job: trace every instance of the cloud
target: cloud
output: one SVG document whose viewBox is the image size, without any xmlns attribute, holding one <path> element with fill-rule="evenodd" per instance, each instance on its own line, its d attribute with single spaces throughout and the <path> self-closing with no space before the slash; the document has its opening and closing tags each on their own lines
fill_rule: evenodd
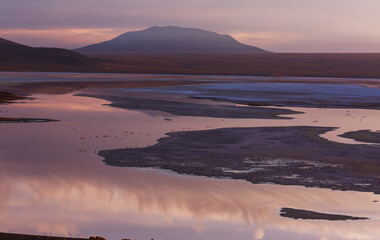
<svg viewBox="0 0 380 240">
<path fill-rule="evenodd" d="M 296 49 L 303 51 L 331 49 L 326 46 L 333 38 L 333 42 L 347 42 L 350 38 L 351 43 L 344 44 L 346 51 L 380 51 L 380 41 L 379 22 L 380 0 L 365 0 L 361 1 L 351 0 L 315 0 L 311 1 L 299 0 L 207 0 L 199 0 L 188 1 L 182 0 L 35 0 L 1 0 L 0 5 L 0 36 L 9 37 L 34 45 L 55 44 L 61 47 L 75 47 L 96 42 L 129 30 L 141 29 L 155 25 L 161 26 L 172 25 L 200 28 L 225 33 L 238 33 L 246 35 L 245 39 L 251 39 L 247 43 L 255 45 L 264 46 L 270 50 L 283 51 L 292 51 Z M 81 33 L 74 34 L 78 29 L 91 30 L 95 33 L 88 32 L 88 37 Z M 258 37 L 258 33 L 275 36 L 266 38 L 265 43 L 263 38 Z M 288 43 L 291 38 L 296 38 L 293 44 Z M 332 47 L 342 48 L 334 43 Z M 19 31 L 17 35 L 9 33 Z M 41 37 L 36 33 L 44 33 Z M 300 47 L 292 46 L 296 44 Z"/>
<path fill-rule="evenodd" d="M 69 28 L 67 29 L 44 29 L 40 30 L 26 29 L 5 29 L 1 30 L 2 36 L 10 40 L 23 44 L 35 47 L 57 47 L 57 46 L 70 49 L 84 46 L 90 43 L 95 43 L 108 40 L 126 31 L 134 30 L 136 29 L 100 28 Z"/>
</svg>

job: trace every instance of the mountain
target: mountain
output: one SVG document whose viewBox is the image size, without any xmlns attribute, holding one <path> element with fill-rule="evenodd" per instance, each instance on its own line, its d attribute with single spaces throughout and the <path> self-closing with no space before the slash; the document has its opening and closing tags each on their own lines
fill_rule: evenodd
<svg viewBox="0 0 380 240">
<path fill-rule="evenodd" d="M 206 53 L 199 53 L 195 54 L 140 54 L 118 55 L 88 55 L 88 57 L 101 64 L 110 72 L 126 73 L 157 74 L 179 74 L 202 75 L 235 75 L 258 76 L 293 77 L 324 77 L 347 78 L 373 78 L 380 79 L 380 53 L 353 53 L 349 54 L 319 53 L 256 53 L 252 54 L 240 53 L 218 53 L 214 54 Z M 380 87 L 380 80 L 377 85 Z"/>
<path fill-rule="evenodd" d="M 171 53 L 262 53 L 267 51 L 253 46 L 246 45 L 239 42 L 230 36 L 193 28 L 185 28 L 170 26 L 165 27 L 153 27 L 140 31 L 125 33 L 111 40 L 77 49 L 73 50 L 82 54 L 116 55 L 131 54 L 148 54 Z"/>
<path fill-rule="evenodd" d="M 59 71 L 88 72 L 99 71 L 100 65 L 94 61 L 82 55 L 72 51 L 56 48 L 37 48 L 31 47 L 0 38 L 0 71 Z"/>
</svg>

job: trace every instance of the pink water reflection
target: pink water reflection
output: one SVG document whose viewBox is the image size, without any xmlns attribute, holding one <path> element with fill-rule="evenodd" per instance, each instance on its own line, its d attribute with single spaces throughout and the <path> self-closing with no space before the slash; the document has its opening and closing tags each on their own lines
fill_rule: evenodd
<svg viewBox="0 0 380 240">
<path fill-rule="evenodd" d="M 0 231 L 75 236 L 101 235 L 110 238 L 165 239 L 306 239 L 376 239 L 380 234 L 380 204 L 372 201 L 380 198 L 380 196 L 368 193 L 346 192 L 307 188 L 270 185 L 254 185 L 244 181 L 214 179 L 190 176 L 183 176 L 163 171 L 111 167 L 104 165 L 96 154 L 97 150 L 127 147 L 141 147 L 153 144 L 167 132 L 237 126 L 278 125 L 300 121 L 302 115 L 298 115 L 296 120 L 278 120 L 222 119 L 172 116 L 164 113 L 131 111 L 103 106 L 106 101 L 68 95 L 51 96 L 39 95 L 36 100 L 0 107 L 1 111 L 8 111 L 8 115 L 58 118 L 61 122 L 21 124 L 0 124 Z M 299 221 L 278 217 L 280 207 L 293 207 L 325 212 L 371 217 L 370 221 L 347 222 Z M 174 119 L 168 122 L 165 118 Z M 309 116 L 310 121 L 315 118 Z"/>
</svg>

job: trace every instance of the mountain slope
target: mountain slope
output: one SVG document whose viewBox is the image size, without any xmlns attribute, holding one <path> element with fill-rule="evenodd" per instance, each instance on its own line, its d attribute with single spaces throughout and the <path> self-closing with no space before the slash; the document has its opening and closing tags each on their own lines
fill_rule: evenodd
<svg viewBox="0 0 380 240">
<path fill-rule="evenodd" d="M 78 53 L 63 49 L 55 48 L 36 48 L 23 45 L 4 39 L 0 38 L 0 71 L 77 71 L 81 72 L 86 71 L 97 71 L 101 67 L 97 63 Z"/>
<path fill-rule="evenodd" d="M 153 27 L 140 31 L 125 33 L 111 40 L 77 49 L 73 50 L 83 54 L 108 54 L 112 55 L 131 54 L 146 54 L 169 53 L 262 53 L 266 51 L 259 48 L 243 44 L 228 35 L 223 35 L 208 31 L 198 29 L 167 26 L 169 27 Z"/>
<path fill-rule="evenodd" d="M 89 55 L 90 58 L 102 64 L 111 72 L 135 73 L 174 74 L 215 75 L 239 75 L 262 76 L 287 76 L 310 77 L 364 78 L 380 78 L 380 54 L 361 54 L 357 53 L 351 54 L 332 54 L 314 53 L 310 54 L 288 53 L 266 53 L 260 54 L 256 53 L 252 54 L 240 53 L 218 53 L 214 54 L 206 53 L 199 53 L 195 54 L 146 54 L 112 55 Z"/>
</svg>

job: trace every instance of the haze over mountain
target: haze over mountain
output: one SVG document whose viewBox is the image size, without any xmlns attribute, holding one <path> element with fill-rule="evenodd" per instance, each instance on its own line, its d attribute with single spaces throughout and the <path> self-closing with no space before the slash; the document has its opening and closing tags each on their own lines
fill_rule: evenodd
<svg viewBox="0 0 380 240">
<path fill-rule="evenodd" d="M 134 54 L 147 54 L 170 53 L 263 53 L 267 51 L 256 47 L 243 44 L 228 35 L 224 35 L 213 32 L 192 28 L 184 28 L 171 26 L 163 27 L 156 27 L 156 26 L 141 31 L 129 32 L 123 34 L 111 40 L 87 46 L 82 48 L 76 49 L 74 51 L 84 54 L 107 54 L 111 55 Z"/>
<path fill-rule="evenodd" d="M 97 63 L 80 54 L 69 50 L 56 48 L 37 48 L 31 47 L 0 38 L 0 70 L 3 71 L 76 71 L 81 72 L 90 71 L 98 71 L 100 67 Z"/>
</svg>

